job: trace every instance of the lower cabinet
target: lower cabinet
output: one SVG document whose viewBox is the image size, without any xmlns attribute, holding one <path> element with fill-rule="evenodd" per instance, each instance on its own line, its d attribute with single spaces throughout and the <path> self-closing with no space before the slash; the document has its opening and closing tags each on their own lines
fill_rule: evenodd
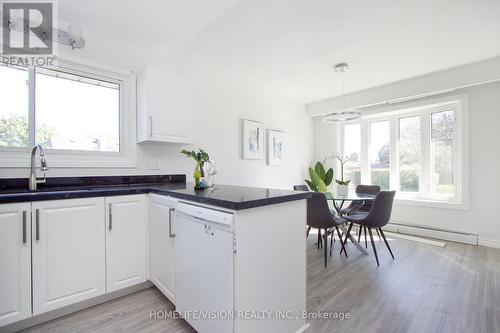
<svg viewBox="0 0 500 333">
<path fill-rule="evenodd" d="M 148 277 L 148 231 L 146 195 L 137 195 L 44 201 L 14 204 L 0 204 L 0 327 L 40 314 L 147 281 Z M 166 197 L 153 196 L 151 203 L 152 227 L 149 234 L 152 245 L 152 281 L 168 296 L 173 298 L 173 239 L 170 219 L 174 216 L 175 201 Z"/>
<path fill-rule="evenodd" d="M 77 199 L 37 202 L 32 202 L 32 256 L 33 278 L 32 282 L 33 298 L 33 315 L 39 314 L 94 297 L 105 293 L 105 226 L 104 206 L 105 198 L 97 198 Z"/>
<path fill-rule="evenodd" d="M 175 301 L 174 288 L 174 255 L 175 233 L 175 208 L 177 204 L 176 200 L 168 197 L 152 194 L 150 194 L 148 199 L 149 205 L 148 204 L 149 256 L 149 276 L 151 281 L 173 302 Z"/>
<path fill-rule="evenodd" d="M 147 225 L 146 200 L 145 195 L 133 195 L 129 196 L 106 197 L 106 246 L 107 292 L 111 292 L 143 282 L 147 281 Z"/>
<path fill-rule="evenodd" d="M 31 247 L 30 214 L 31 203 L 23 203 L 21 204 L 4 204 L 0 205 L 0 327 L 31 316 Z"/>
</svg>

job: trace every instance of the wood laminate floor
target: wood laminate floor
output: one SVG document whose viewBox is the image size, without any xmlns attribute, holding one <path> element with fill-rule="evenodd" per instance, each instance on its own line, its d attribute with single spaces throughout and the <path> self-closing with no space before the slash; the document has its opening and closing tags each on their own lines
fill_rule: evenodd
<svg viewBox="0 0 500 333">
<path fill-rule="evenodd" d="M 384 244 L 376 240 L 381 266 L 377 267 L 369 246 L 370 256 L 361 255 L 352 245 L 348 246 L 348 258 L 340 257 L 338 240 L 334 246 L 335 251 L 327 269 L 324 269 L 322 251 L 317 251 L 313 234 L 308 238 L 308 311 L 312 313 L 330 313 L 331 317 L 349 315 L 349 319 L 326 319 L 310 320 L 311 326 L 308 333 L 346 332 L 500 332 L 500 250 L 450 243 L 444 248 L 402 239 L 388 238 L 396 258 L 392 260 Z M 158 290 L 151 288 L 32 328 L 24 332 L 36 333 L 77 332 L 165 332 L 178 333 L 195 331 L 182 319 L 150 319 L 150 311 L 172 310 L 173 306 Z"/>
</svg>

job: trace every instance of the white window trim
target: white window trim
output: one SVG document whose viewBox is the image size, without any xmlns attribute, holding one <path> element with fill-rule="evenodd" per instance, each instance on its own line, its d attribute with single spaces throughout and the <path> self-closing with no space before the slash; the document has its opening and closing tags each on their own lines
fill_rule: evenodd
<svg viewBox="0 0 500 333">
<path fill-rule="evenodd" d="M 391 122 L 390 183 L 391 188 L 397 189 L 396 204 L 412 206 L 465 210 L 469 210 L 469 160 L 468 95 L 460 94 L 431 99 L 427 99 L 384 106 L 365 111 L 366 116 L 361 119 L 343 123 L 338 126 L 338 151 L 344 154 L 344 126 L 350 124 L 361 124 L 361 183 L 370 184 L 369 141 L 369 126 L 371 122 L 387 120 Z M 422 124 L 422 142 L 421 149 L 422 166 L 420 178 L 421 188 L 428 188 L 430 183 L 429 174 L 430 164 L 428 160 L 430 146 L 425 139 L 430 137 L 430 121 L 429 117 L 430 113 L 448 110 L 449 105 L 455 103 L 456 129 L 456 147 L 454 159 L 457 194 L 454 200 L 447 200 L 443 197 L 421 196 L 413 196 L 409 193 L 399 192 L 399 161 L 398 157 L 399 147 L 399 126 L 394 124 L 401 118 L 420 115 Z"/>
<path fill-rule="evenodd" d="M 58 58 L 58 65 L 52 69 L 65 71 L 65 72 L 113 82 L 120 84 L 120 152 L 100 152 L 69 150 L 46 149 L 46 157 L 50 168 L 134 168 L 138 165 L 136 159 L 135 128 L 136 82 L 134 72 L 111 67 L 68 57 Z M 30 168 L 30 154 L 31 148 L 0 148 L 0 169 Z M 31 129 L 34 124 L 34 106 L 30 102 L 28 122 Z M 33 147 L 34 141 L 32 131 L 29 132 L 29 145 Z M 34 94 L 34 86 L 29 86 L 30 94 Z M 35 100 L 30 97 L 30 101 Z"/>
</svg>

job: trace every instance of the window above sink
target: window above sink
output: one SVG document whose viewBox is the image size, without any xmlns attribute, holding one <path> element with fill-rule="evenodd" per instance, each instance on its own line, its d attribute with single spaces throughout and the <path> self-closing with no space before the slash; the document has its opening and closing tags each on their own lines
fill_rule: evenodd
<svg viewBox="0 0 500 333">
<path fill-rule="evenodd" d="M 1 159 L 0 168 L 29 167 L 29 151 L 35 144 L 39 144 L 45 148 L 52 167 L 77 168 L 86 167 L 111 168 L 135 166 L 135 147 L 132 134 L 135 99 L 135 75 L 131 72 L 60 60 L 59 66 L 55 68 L 12 67 L 0 66 L 0 90 L 2 94 L 0 101 L 0 153 Z"/>
</svg>

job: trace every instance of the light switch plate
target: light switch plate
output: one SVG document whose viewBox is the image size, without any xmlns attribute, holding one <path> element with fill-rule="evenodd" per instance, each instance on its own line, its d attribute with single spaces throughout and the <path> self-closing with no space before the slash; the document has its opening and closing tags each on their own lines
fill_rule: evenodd
<svg viewBox="0 0 500 333">
<path fill-rule="evenodd" d="M 152 170 L 159 170 L 160 168 L 160 161 L 155 159 L 150 159 L 149 162 L 149 169 Z"/>
</svg>

